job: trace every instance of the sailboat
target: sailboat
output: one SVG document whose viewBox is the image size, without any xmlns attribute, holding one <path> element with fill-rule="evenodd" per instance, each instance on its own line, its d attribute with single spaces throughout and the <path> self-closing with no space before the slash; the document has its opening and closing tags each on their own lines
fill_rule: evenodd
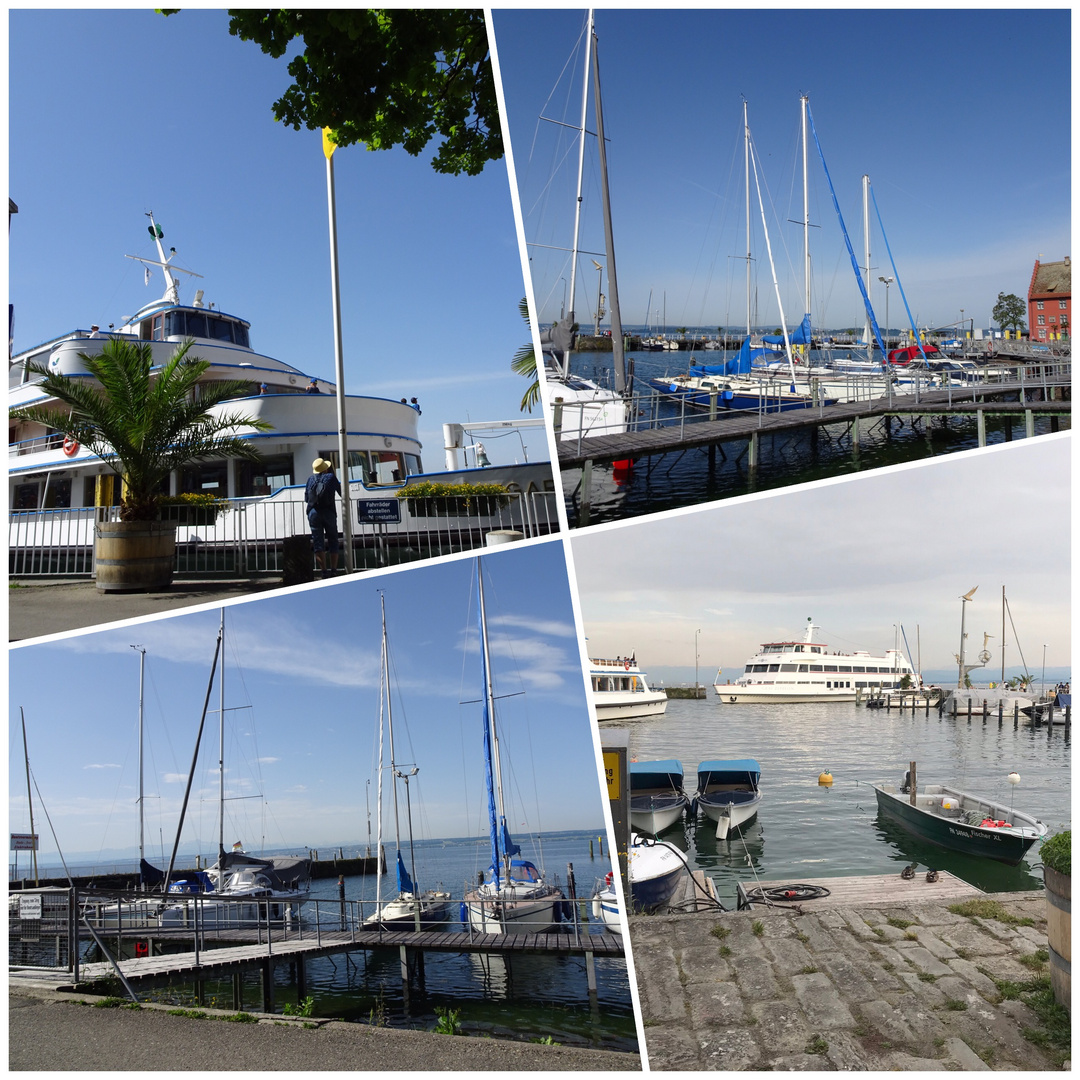
<svg viewBox="0 0 1080 1080">
<path fill-rule="evenodd" d="M 541 332 L 547 390 L 552 406 L 559 406 L 562 418 L 559 433 L 561 440 L 577 439 L 593 435 L 621 434 L 627 432 L 629 386 L 627 378 L 612 229 L 596 37 L 591 9 L 588 14 L 578 147 L 577 189 L 570 266 L 569 309 L 564 319 Z M 589 77 L 593 80 L 595 113 L 601 181 L 608 279 L 608 295 L 615 384 L 613 390 L 569 371 L 570 355 L 575 343 L 577 266 L 579 249 Z"/>
<path fill-rule="evenodd" d="M 238 927 L 288 919 L 298 914 L 300 905 L 308 898 L 311 881 L 311 860 L 305 857 L 285 856 L 251 856 L 244 851 L 242 842 L 236 841 L 227 853 L 224 844 L 225 815 L 224 758 L 225 732 L 225 691 L 224 668 L 225 612 L 222 608 L 211 682 L 220 656 L 222 661 L 219 683 L 219 851 L 217 861 L 207 869 L 182 880 L 170 881 L 197 760 L 203 727 L 201 722 L 170 865 L 164 876 L 168 902 L 159 915 L 160 925 L 187 924 L 192 917 L 192 902 L 198 903 L 198 919 L 204 927 Z"/>
<path fill-rule="evenodd" d="M 381 599 L 382 617 L 382 669 L 386 723 L 389 738 L 390 766 L 395 824 L 397 896 L 383 903 L 381 896 L 381 874 L 378 880 L 375 912 L 364 920 L 365 928 L 395 930 L 434 928 L 447 922 L 450 916 L 451 898 L 449 892 L 430 890 L 421 893 L 414 882 L 416 876 L 411 813 L 411 802 L 408 798 L 408 780 L 419 771 L 414 766 L 409 774 L 399 771 L 396 763 L 389 674 L 389 658 L 384 595 Z M 399 807 L 397 796 L 397 781 L 400 777 L 406 783 L 408 832 L 411 873 L 405 868 L 401 847 Z M 382 819 L 383 725 L 380 711 L 377 853 L 382 851 Z"/>
<path fill-rule="evenodd" d="M 491 673 L 481 560 L 477 560 L 477 590 L 483 700 L 483 741 L 491 858 L 491 864 L 484 878 L 464 895 L 463 919 L 472 931 L 489 934 L 532 934 L 546 932 L 569 914 L 563 894 L 556 886 L 545 881 L 543 873 L 532 862 L 518 858 L 520 847 L 512 841 L 506 821 L 501 762 Z"/>
</svg>

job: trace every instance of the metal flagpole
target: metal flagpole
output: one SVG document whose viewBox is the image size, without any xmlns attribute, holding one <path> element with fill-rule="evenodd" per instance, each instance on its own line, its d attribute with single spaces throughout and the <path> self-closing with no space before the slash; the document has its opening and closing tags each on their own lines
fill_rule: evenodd
<svg viewBox="0 0 1080 1080">
<path fill-rule="evenodd" d="M 333 163 L 332 159 L 336 144 L 330 139 L 330 129 L 323 128 L 323 149 L 327 165 L 331 275 L 334 329 L 336 394 L 338 425 L 339 476 L 342 490 L 342 512 L 345 547 L 344 556 L 345 572 L 351 573 L 353 568 L 352 531 L 350 508 L 347 439 L 339 282 L 336 225 L 336 210 Z"/>
</svg>

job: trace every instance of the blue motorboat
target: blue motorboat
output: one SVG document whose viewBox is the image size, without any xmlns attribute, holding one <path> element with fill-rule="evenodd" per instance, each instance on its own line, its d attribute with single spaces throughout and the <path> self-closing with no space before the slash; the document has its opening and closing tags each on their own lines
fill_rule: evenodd
<svg viewBox="0 0 1080 1080">
<path fill-rule="evenodd" d="M 683 789 L 684 766 L 678 761 L 673 759 L 631 762 L 629 766 L 630 800 L 630 818 L 632 828 L 640 833 L 654 836 L 678 822 L 690 804 L 690 799 Z"/>
<path fill-rule="evenodd" d="M 700 810 L 706 818 L 716 823 L 716 837 L 724 840 L 732 829 L 746 824 L 756 816 L 761 799 L 760 784 L 761 765 L 754 759 L 721 759 L 701 762 L 698 767 L 698 783 L 693 802 L 692 817 Z"/>
</svg>

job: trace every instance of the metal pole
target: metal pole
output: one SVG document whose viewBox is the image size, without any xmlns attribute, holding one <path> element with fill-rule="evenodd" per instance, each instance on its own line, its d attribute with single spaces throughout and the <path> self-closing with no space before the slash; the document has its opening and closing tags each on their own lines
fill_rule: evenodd
<svg viewBox="0 0 1080 1080">
<path fill-rule="evenodd" d="M 330 140 L 329 129 L 323 128 L 323 148 L 326 159 L 329 214 L 330 253 L 335 354 L 335 371 L 338 429 L 339 477 L 342 482 L 342 511 L 345 546 L 344 561 L 346 573 L 351 573 L 353 569 L 352 528 L 350 506 L 346 416 L 340 302 L 339 277 L 336 226 L 336 208 L 333 164 L 332 157 L 337 145 Z"/>
</svg>

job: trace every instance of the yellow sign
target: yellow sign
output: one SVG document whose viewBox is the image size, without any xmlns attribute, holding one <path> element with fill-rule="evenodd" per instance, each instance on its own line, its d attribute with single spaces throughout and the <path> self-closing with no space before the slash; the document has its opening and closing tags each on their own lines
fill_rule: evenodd
<svg viewBox="0 0 1080 1080">
<path fill-rule="evenodd" d="M 337 147 L 331 136 L 331 129 L 327 127 L 322 129 L 322 139 L 324 155 L 329 161 Z"/>
<path fill-rule="evenodd" d="M 603 756 L 609 800 L 616 800 L 620 798 L 619 752 L 604 752 Z"/>
</svg>

